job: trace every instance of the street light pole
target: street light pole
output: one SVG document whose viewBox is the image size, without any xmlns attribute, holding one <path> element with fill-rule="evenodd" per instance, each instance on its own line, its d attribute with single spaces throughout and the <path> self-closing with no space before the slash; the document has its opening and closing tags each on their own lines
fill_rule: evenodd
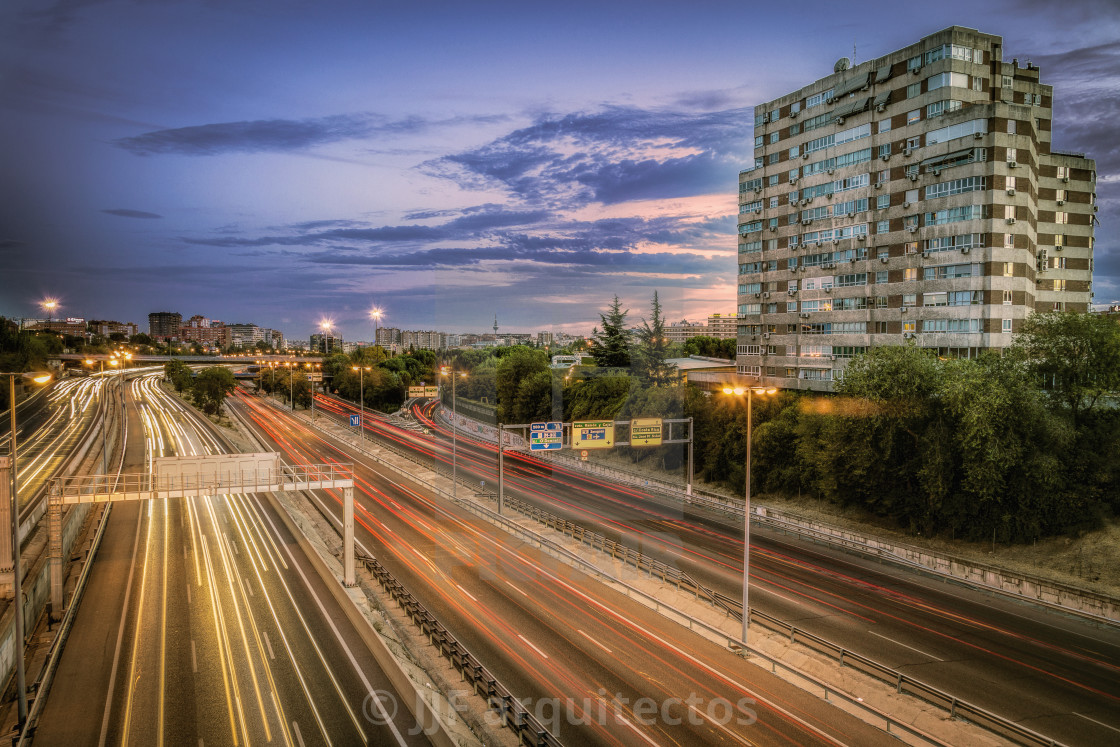
<svg viewBox="0 0 1120 747">
<path fill-rule="evenodd" d="M 745 473 L 744 536 L 743 557 L 744 561 L 743 580 L 743 587 L 742 642 L 745 652 L 748 645 L 749 617 L 749 559 L 750 555 L 751 475 L 752 419 L 752 402 L 754 393 L 763 394 L 773 394 L 777 392 L 777 388 L 747 387 L 727 387 L 723 388 L 724 393 L 738 396 L 747 395 L 747 425 Z"/>
<path fill-rule="evenodd" d="M 360 366 L 356 366 L 351 369 L 358 371 L 360 375 L 360 415 L 359 432 L 364 441 L 364 371 L 372 369 L 370 367 Z"/>
<path fill-rule="evenodd" d="M 452 423 L 453 445 L 453 478 L 452 495 L 454 501 L 457 495 L 457 421 L 456 398 L 456 377 L 466 377 L 466 372 L 453 371 L 449 366 L 441 369 L 441 375 L 446 375 L 450 376 L 452 384 L 452 406 L 453 412 Z"/>
</svg>

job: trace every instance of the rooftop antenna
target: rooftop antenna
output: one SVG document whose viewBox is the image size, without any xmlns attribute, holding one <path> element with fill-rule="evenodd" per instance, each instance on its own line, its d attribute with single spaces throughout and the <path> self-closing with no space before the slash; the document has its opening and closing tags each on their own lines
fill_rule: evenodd
<svg viewBox="0 0 1120 747">
<path fill-rule="evenodd" d="M 857 53 L 857 46 L 855 41 L 853 41 L 853 53 L 852 60 L 853 64 L 856 64 L 858 60 Z"/>
<path fill-rule="evenodd" d="M 495 337 L 497 337 L 499 327 L 497 317 L 495 313 L 493 328 Z"/>
</svg>

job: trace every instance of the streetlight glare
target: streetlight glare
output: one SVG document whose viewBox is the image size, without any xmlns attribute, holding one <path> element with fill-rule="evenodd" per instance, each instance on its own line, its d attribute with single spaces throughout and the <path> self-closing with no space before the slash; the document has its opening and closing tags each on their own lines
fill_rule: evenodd
<svg viewBox="0 0 1120 747">
<path fill-rule="evenodd" d="M 32 378 L 32 382 L 33 381 L 38 384 L 42 384 L 48 382 L 52 378 L 50 374 L 46 374 L 38 376 Z"/>
<path fill-rule="evenodd" d="M 375 320 L 380 320 L 384 310 L 378 307 L 373 307 L 369 312 L 369 317 Z"/>
</svg>

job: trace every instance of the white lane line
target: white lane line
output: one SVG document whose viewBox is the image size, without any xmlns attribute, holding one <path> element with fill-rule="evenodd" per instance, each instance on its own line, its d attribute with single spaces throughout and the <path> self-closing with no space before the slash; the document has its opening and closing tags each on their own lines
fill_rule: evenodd
<svg viewBox="0 0 1120 747">
<path fill-rule="evenodd" d="M 191 641 L 191 652 L 192 670 L 194 673 L 198 673 L 196 650 L 196 644 L 194 638 Z"/>
<path fill-rule="evenodd" d="M 478 602 L 477 598 L 476 598 L 460 585 L 456 584 L 457 588 L 464 593 L 464 594 L 477 603 Z"/>
<path fill-rule="evenodd" d="M 886 636 L 873 632 L 875 631 L 868 630 L 869 633 L 883 639 L 891 642 L 897 645 L 911 650 L 938 661 L 944 661 L 944 660 L 920 649 L 904 644 Z"/>
<path fill-rule="evenodd" d="M 185 544 L 183 548 L 184 559 L 187 560 L 189 559 L 187 546 Z"/>
<path fill-rule="evenodd" d="M 1116 732 L 1120 733 L 1120 729 L 1107 724 L 1079 713 L 1073 711 L 1073 714 L 1101 726 Z"/>
<path fill-rule="evenodd" d="M 640 730 L 631 722 L 627 719 L 619 714 L 615 714 L 616 719 L 626 725 L 647 742 L 655 747 L 661 747 L 658 743 Z"/>
<path fill-rule="evenodd" d="M 191 604 L 191 586 L 189 582 L 186 585 L 186 593 L 188 605 Z"/>
<path fill-rule="evenodd" d="M 271 659 L 275 660 L 275 655 L 271 646 L 267 631 L 262 631 L 262 635 L 268 652 Z"/>
<path fill-rule="evenodd" d="M 513 584 L 507 581 L 506 583 L 512 588 L 519 593 L 526 597 L 530 596 L 529 595 Z"/>
<path fill-rule="evenodd" d="M 237 547 L 235 543 L 231 542 L 227 533 L 222 531 L 222 535 L 226 542 L 231 548 L 235 554 L 241 554 Z"/>
<path fill-rule="evenodd" d="M 538 648 L 522 635 L 518 633 L 518 637 L 527 645 L 535 651 L 542 657 L 546 659 L 550 658 L 545 653 Z"/>
<path fill-rule="evenodd" d="M 595 639 L 581 629 L 577 629 L 577 632 L 583 636 L 588 640 L 609 654 L 614 654 L 611 650 Z"/>
<path fill-rule="evenodd" d="M 252 586 L 250 582 L 247 578 L 243 577 L 242 582 L 245 587 L 249 593 L 250 596 L 255 596 Z"/>
<path fill-rule="evenodd" d="M 297 741 L 300 747 L 305 747 L 299 727 L 297 722 L 294 719 L 292 722 L 293 731 Z"/>
<path fill-rule="evenodd" d="M 702 718 L 708 721 L 716 727 L 720 729 L 734 740 L 742 744 L 754 747 L 754 742 L 748 740 L 730 730 L 726 725 L 719 722 L 709 714 L 703 712 L 694 706 L 690 706 L 690 710 L 694 712 Z"/>
</svg>

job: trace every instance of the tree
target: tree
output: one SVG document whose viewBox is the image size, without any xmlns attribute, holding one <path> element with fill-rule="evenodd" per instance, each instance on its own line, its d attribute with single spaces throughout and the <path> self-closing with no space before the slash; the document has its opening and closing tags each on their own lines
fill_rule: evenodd
<svg viewBox="0 0 1120 747">
<path fill-rule="evenodd" d="M 1120 326 L 1111 318 L 1097 314 L 1066 312 L 1034 313 L 1026 319 L 1014 343 L 1013 352 L 1025 357 L 1029 368 L 1039 379 L 1052 398 L 1068 409 L 1075 429 L 1084 414 L 1096 407 L 1103 397 L 1120 393 Z"/>
<path fill-rule="evenodd" d="M 499 421 L 505 423 L 526 422 L 518 417 L 525 413 L 518 406 L 519 390 L 530 382 L 535 375 L 541 373 L 549 374 L 549 360 L 547 354 L 542 351 L 522 346 L 517 346 L 506 351 L 497 367 L 496 389 Z M 551 378 L 549 375 L 546 387 L 544 379 L 539 379 L 530 385 L 536 390 L 547 390 L 551 396 Z M 541 396 L 538 391 L 537 402 Z"/>
<path fill-rule="evenodd" d="M 639 343 L 635 352 L 635 364 L 637 376 L 645 383 L 655 387 L 671 385 L 679 379 L 675 368 L 666 362 L 669 355 L 670 345 L 665 333 L 665 324 L 657 290 L 652 298 L 650 319 L 643 320 L 643 326 L 638 335 Z"/>
<path fill-rule="evenodd" d="M 733 339 L 722 339 L 706 336 L 696 336 L 685 341 L 681 347 L 682 358 L 691 355 L 720 358 L 735 361 L 737 340 Z"/>
<path fill-rule="evenodd" d="M 628 335 L 625 327 L 626 317 L 629 310 L 622 310 L 619 298 L 615 295 L 607 314 L 600 314 L 602 330 L 593 329 L 590 352 L 598 367 L 607 367 L 628 368 L 631 364 Z"/>
<path fill-rule="evenodd" d="M 170 381 L 177 392 L 181 393 L 185 390 L 191 388 L 193 384 L 193 374 L 190 368 L 181 361 L 175 360 L 170 360 L 165 365 L 165 378 Z"/>
<path fill-rule="evenodd" d="M 236 388 L 237 383 L 233 373 L 226 367 L 211 367 L 202 370 L 196 378 L 192 392 L 193 403 L 208 415 L 220 415 L 224 398 Z"/>
</svg>

